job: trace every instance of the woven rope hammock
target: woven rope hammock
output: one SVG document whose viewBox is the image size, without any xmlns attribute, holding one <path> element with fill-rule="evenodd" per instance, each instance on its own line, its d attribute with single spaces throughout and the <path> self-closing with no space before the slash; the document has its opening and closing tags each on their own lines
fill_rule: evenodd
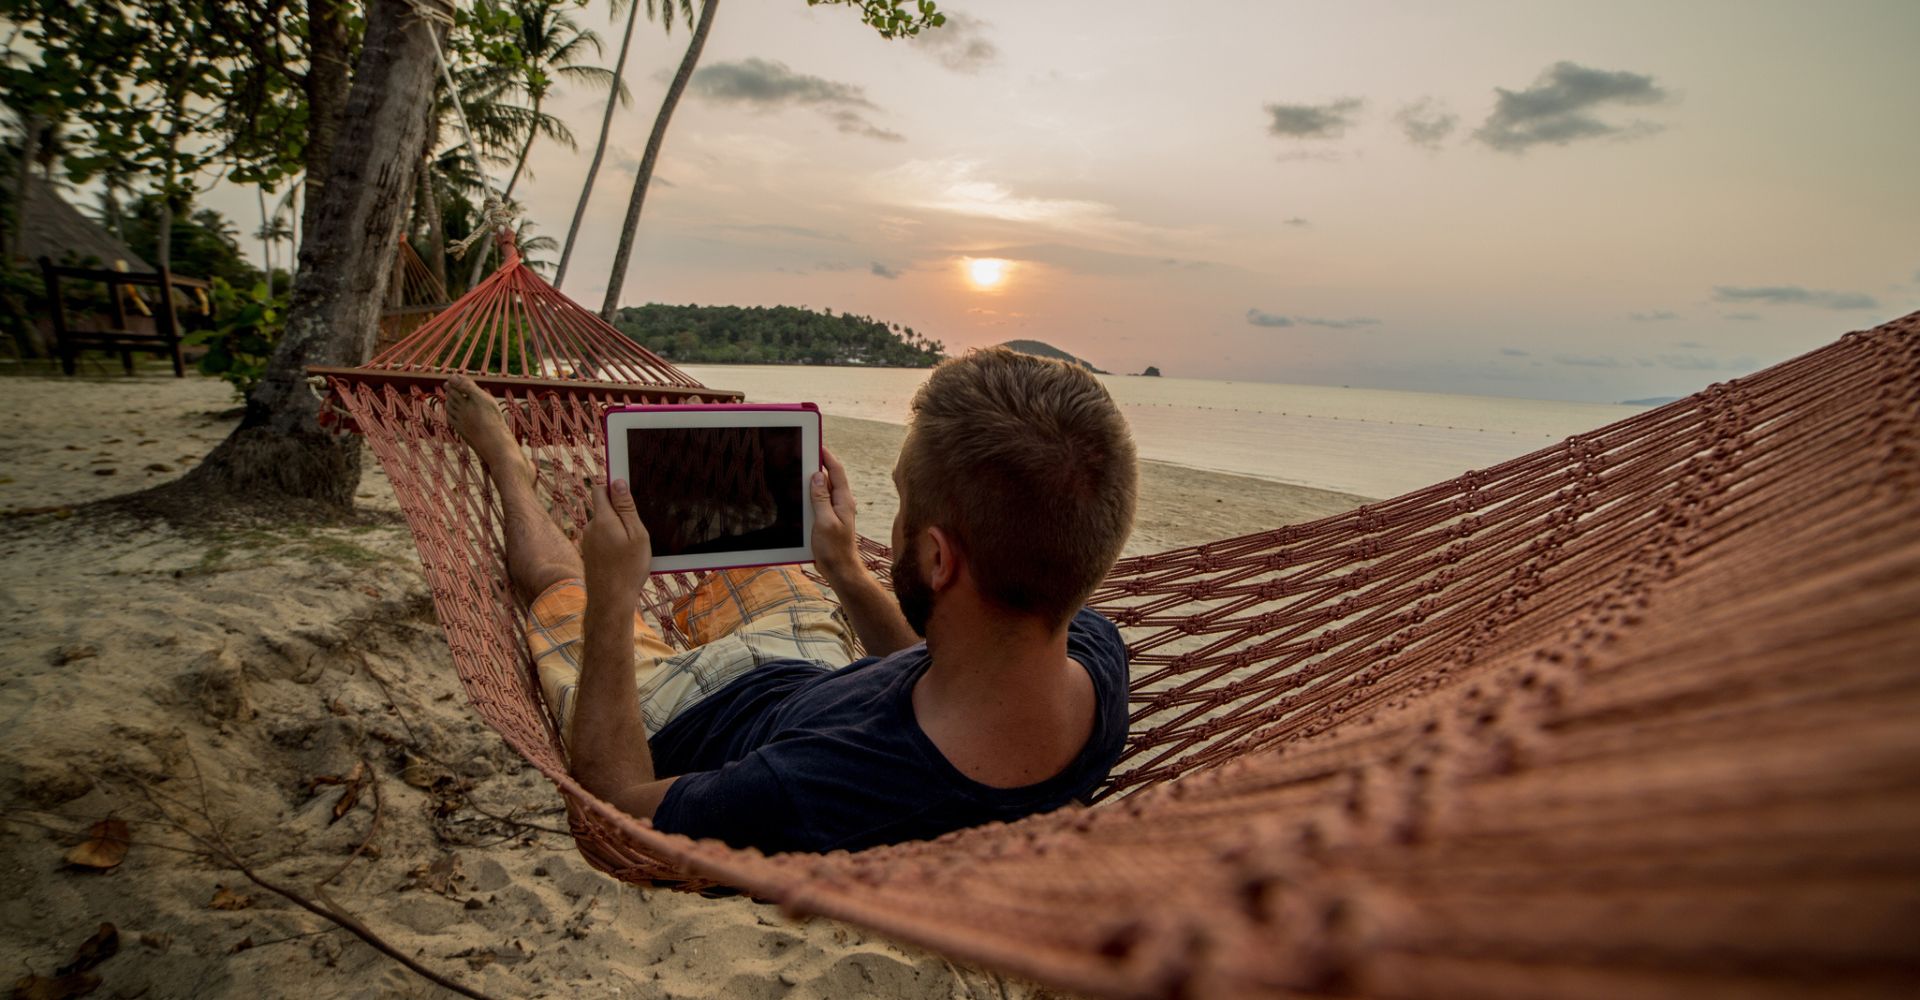
<svg viewBox="0 0 1920 1000">
<path fill-rule="evenodd" d="M 1132 740 L 1096 804 L 862 853 L 768 856 L 661 833 L 588 795 L 572 778 L 538 695 L 504 579 L 497 502 L 479 465 L 445 427 L 439 379 L 463 370 L 501 397 L 560 517 L 584 523 L 583 477 L 602 467 L 598 415 L 607 404 L 721 398 L 561 297 L 508 254 L 508 265 L 431 323 L 363 368 L 323 372 L 395 483 L 472 707 L 561 790 L 583 855 L 623 880 L 732 885 L 801 913 L 821 913 L 1062 988 L 1110 997 L 1344 994 L 1643 996 L 1911 989 L 1920 966 L 1920 522 L 1920 314 L 1493 468 L 1319 521 L 1122 561 L 1091 602 L 1121 626 L 1133 651 Z M 658 606 L 689 581 L 657 576 L 646 599 Z M 865 540 L 862 553 L 883 573 L 884 549 Z"/>
<path fill-rule="evenodd" d="M 395 252 L 385 305 L 380 315 L 374 354 L 378 354 L 407 337 L 448 307 L 450 297 L 445 287 L 403 236 Z"/>
</svg>

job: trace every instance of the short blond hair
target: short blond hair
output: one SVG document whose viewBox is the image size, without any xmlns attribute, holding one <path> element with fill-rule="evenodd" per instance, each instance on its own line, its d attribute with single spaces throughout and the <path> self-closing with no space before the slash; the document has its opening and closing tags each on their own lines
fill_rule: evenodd
<svg viewBox="0 0 1920 1000">
<path fill-rule="evenodd" d="M 1110 570 L 1130 534 L 1137 500 L 1137 460 L 1130 430 L 1103 384 L 1081 366 L 998 348 L 979 349 L 940 364 L 913 398 L 910 434 L 901 454 L 904 523 L 910 534 L 936 525 L 947 531 L 964 552 L 983 597 L 1012 611 L 1037 616 L 1058 628 L 1080 608 Z"/>
</svg>

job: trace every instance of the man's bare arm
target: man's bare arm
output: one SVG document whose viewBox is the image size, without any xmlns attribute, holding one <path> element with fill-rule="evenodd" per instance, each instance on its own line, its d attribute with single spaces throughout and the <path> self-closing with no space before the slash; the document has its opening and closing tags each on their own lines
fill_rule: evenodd
<svg viewBox="0 0 1920 1000">
<path fill-rule="evenodd" d="M 822 466 L 812 485 L 812 499 L 815 516 L 813 543 L 816 567 L 834 591 L 867 652 L 882 657 L 920 642 L 892 597 L 867 570 L 857 557 L 857 536 L 854 525 L 857 506 L 851 492 L 850 481 L 843 467 L 831 453 L 823 449 Z"/>
<path fill-rule="evenodd" d="M 581 542 L 587 593 L 582 643 L 581 674 L 572 722 L 572 773 L 589 792 L 636 817 L 651 819 L 673 779 L 657 779 L 640 709 L 633 669 L 634 607 L 650 566 L 650 541 L 625 482 L 595 485 L 595 511 Z"/>
</svg>

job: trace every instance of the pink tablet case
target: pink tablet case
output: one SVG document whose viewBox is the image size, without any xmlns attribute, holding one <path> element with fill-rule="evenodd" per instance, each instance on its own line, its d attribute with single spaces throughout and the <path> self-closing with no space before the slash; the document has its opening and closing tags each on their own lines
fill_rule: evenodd
<svg viewBox="0 0 1920 1000">
<path fill-rule="evenodd" d="M 810 402 L 787 404 L 758 404 L 746 403 L 724 404 L 644 404 L 610 407 L 603 413 L 602 426 L 603 456 L 609 463 L 611 451 L 604 444 L 610 436 L 610 417 L 615 413 L 638 412 L 710 411 L 809 411 L 818 415 L 820 411 L 817 404 Z M 825 445 L 825 426 L 823 418 L 820 422 L 820 443 L 823 452 Z M 757 566 L 782 564 L 743 564 L 735 568 L 751 568 Z M 609 464 L 606 470 L 607 479 L 611 481 L 613 475 Z"/>
</svg>

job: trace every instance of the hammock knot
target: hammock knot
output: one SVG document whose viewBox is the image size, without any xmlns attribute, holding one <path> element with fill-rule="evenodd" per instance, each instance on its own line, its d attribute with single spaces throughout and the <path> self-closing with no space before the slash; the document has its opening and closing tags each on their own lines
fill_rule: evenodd
<svg viewBox="0 0 1920 1000">
<path fill-rule="evenodd" d="M 1288 595 L 1292 588 L 1290 580 L 1284 579 L 1267 581 L 1259 587 L 1258 593 L 1261 599 L 1271 601 Z"/>
</svg>

